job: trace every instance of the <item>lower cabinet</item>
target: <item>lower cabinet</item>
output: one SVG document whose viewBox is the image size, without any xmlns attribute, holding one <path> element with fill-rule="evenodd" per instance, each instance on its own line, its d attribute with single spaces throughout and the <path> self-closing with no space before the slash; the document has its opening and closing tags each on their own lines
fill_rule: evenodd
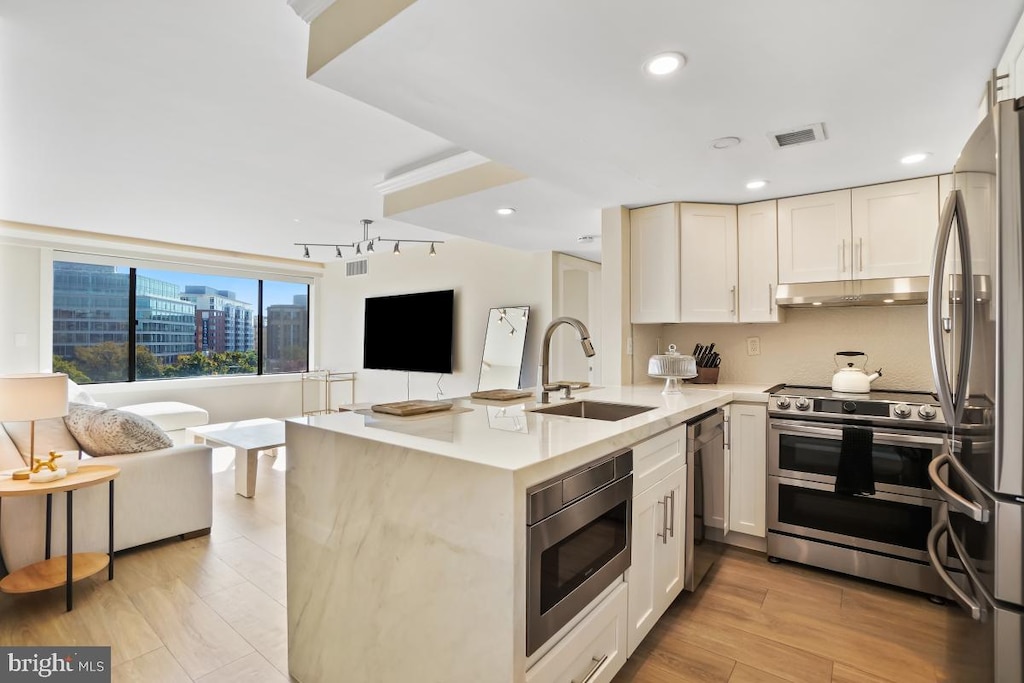
<svg viewBox="0 0 1024 683">
<path fill-rule="evenodd" d="M 684 547 L 683 543 L 686 502 L 686 464 L 676 469 L 641 493 L 634 495 L 632 515 L 632 552 L 631 565 L 627 573 L 629 615 L 627 641 L 630 656 L 682 589 L 684 582 Z"/>
<path fill-rule="evenodd" d="M 612 680 L 627 658 L 627 585 L 621 583 L 549 652 L 526 672 L 526 683 L 606 683 Z"/>
<path fill-rule="evenodd" d="M 730 407 L 729 432 L 729 455 L 728 460 L 730 469 L 728 530 L 762 538 L 766 537 L 767 412 L 766 404 L 732 403 Z"/>
</svg>

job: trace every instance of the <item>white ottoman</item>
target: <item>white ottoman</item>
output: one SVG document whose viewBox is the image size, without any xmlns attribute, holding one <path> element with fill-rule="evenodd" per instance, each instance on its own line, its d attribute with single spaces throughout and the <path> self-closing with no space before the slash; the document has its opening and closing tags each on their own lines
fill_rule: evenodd
<svg viewBox="0 0 1024 683">
<path fill-rule="evenodd" d="M 185 429 L 192 427 L 202 426 L 209 423 L 209 412 L 195 405 L 174 401 L 162 401 L 128 405 L 118 408 L 121 410 L 139 415 L 152 421 L 169 435 L 177 446 L 185 443 Z"/>
</svg>

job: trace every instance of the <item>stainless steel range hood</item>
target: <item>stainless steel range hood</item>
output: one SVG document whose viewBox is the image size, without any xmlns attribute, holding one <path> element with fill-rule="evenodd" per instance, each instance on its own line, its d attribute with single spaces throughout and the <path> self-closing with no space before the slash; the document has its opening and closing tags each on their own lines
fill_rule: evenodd
<svg viewBox="0 0 1024 683">
<path fill-rule="evenodd" d="M 835 281 L 810 283 L 780 284 L 777 289 L 776 302 L 779 307 L 799 308 L 849 306 L 869 306 L 923 304 L 927 302 L 929 277 L 914 277 Z M 974 275 L 977 302 L 981 303 L 989 300 L 991 291 L 989 275 Z M 959 275 L 951 275 L 952 282 L 949 289 L 951 302 L 959 302 L 961 288 L 958 282 Z"/>
<path fill-rule="evenodd" d="M 775 303 L 780 307 L 857 306 L 915 304 L 923 304 L 927 302 L 929 277 L 910 277 L 863 280 L 849 280 L 811 283 L 779 284 Z"/>
</svg>

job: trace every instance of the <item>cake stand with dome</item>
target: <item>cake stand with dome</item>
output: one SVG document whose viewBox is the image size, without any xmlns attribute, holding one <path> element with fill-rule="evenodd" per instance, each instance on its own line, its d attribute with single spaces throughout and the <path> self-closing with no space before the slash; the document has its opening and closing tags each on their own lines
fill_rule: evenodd
<svg viewBox="0 0 1024 683">
<path fill-rule="evenodd" d="M 675 345 L 670 343 L 667 354 L 656 354 L 651 356 L 648 367 L 648 376 L 667 380 L 662 394 L 677 394 L 682 393 L 679 384 L 679 380 L 696 378 L 698 374 L 694 356 L 679 354 Z"/>
</svg>

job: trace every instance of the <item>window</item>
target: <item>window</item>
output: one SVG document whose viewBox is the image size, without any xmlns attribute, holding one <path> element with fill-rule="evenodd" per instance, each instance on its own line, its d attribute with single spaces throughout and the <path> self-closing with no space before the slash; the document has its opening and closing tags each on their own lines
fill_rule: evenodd
<svg viewBox="0 0 1024 683">
<path fill-rule="evenodd" d="M 308 369 L 308 284 L 179 271 L 59 261 L 53 265 L 53 344 L 54 370 L 64 372 L 80 384 L 213 375 L 300 372 Z"/>
</svg>

